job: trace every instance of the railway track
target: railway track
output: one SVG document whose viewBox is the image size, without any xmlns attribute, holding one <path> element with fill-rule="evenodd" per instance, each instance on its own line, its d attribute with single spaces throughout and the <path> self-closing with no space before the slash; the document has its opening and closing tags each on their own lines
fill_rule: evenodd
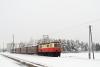
<svg viewBox="0 0 100 67">
<path fill-rule="evenodd" d="M 14 58 L 3 54 L 0 54 L 1 55 L 5 57 L 9 58 L 20 63 L 25 65 L 29 67 L 49 67 L 41 64 L 40 64 L 28 61 L 15 57 Z"/>
</svg>

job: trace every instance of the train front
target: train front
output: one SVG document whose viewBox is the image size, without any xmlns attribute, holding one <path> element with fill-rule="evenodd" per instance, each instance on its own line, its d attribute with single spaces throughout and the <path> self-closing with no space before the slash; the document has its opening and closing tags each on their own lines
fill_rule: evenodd
<svg viewBox="0 0 100 67">
<path fill-rule="evenodd" d="M 56 57 L 60 56 L 61 52 L 61 47 L 60 42 L 51 42 L 49 43 L 42 43 L 38 45 L 38 53 L 39 55 L 48 56 Z"/>
</svg>

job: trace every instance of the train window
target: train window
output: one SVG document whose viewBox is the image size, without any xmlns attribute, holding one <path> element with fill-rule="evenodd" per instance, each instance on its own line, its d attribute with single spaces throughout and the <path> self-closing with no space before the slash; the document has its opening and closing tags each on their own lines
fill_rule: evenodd
<svg viewBox="0 0 100 67">
<path fill-rule="evenodd" d="M 39 45 L 39 48 L 42 48 L 42 45 Z"/>
<path fill-rule="evenodd" d="M 60 47 L 59 43 L 55 43 L 54 46 L 55 47 Z"/>
<path fill-rule="evenodd" d="M 52 47 L 52 44 L 50 44 L 50 47 Z"/>
<path fill-rule="evenodd" d="M 49 44 L 46 46 L 49 47 Z"/>
<path fill-rule="evenodd" d="M 56 43 L 55 42 L 54 47 L 58 47 L 58 44 Z"/>
</svg>

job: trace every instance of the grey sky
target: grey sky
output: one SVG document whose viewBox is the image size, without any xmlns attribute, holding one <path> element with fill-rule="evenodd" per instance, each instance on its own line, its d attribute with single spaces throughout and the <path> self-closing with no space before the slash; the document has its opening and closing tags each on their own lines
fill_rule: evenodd
<svg viewBox="0 0 100 67">
<path fill-rule="evenodd" d="M 82 40 L 88 42 L 88 25 L 91 24 L 92 24 L 93 28 L 93 37 L 95 42 L 99 42 L 100 40 L 100 29 L 99 31 L 100 25 L 100 0 L 0 0 L 0 44 L 2 44 L 2 41 L 5 41 L 5 43 L 13 41 L 12 40 L 12 34 L 15 34 L 15 41 L 18 42 L 23 41 L 27 41 L 32 37 L 33 39 L 37 39 L 41 38 L 43 34 L 47 34 L 51 36 L 49 37 L 56 38 L 64 38 L 69 39 Z"/>
</svg>

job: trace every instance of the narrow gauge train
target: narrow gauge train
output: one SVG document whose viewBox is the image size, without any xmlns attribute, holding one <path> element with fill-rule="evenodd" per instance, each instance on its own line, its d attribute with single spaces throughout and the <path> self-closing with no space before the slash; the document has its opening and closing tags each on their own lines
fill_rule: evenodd
<svg viewBox="0 0 100 67">
<path fill-rule="evenodd" d="M 13 49 L 16 51 L 14 51 L 15 53 L 26 54 L 36 54 L 45 56 L 49 56 L 56 57 L 60 56 L 61 50 L 60 42 L 51 42 L 49 43 L 42 43 L 36 46 L 26 47 L 17 48 Z"/>
</svg>

